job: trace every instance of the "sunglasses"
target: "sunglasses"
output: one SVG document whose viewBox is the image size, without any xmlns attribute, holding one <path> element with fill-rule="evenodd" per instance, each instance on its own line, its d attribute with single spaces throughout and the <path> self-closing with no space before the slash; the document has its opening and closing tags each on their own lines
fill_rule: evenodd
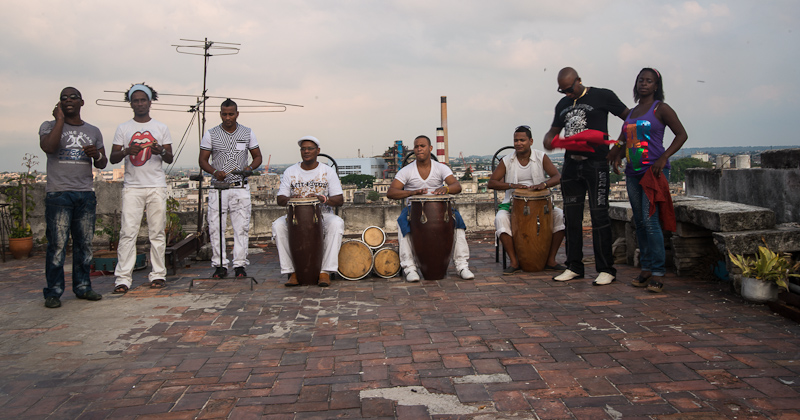
<svg viewBox="0 0 800 420">
<path fill-rule="evenodd" d="M 514 130 L 522 128 L 529 130 L 531 130 L 531 127 L 527 125 L 521 125 L 519 126 Z"/>
<path fill-rule="evenodd" d="M 558 88 L 557 91 L 562 94 L 572 94 L 574 91 L 574 86 L 578 79 L 575 79 L 571 85 L 571 86 L 565 89 Z"/>
<path fill-rule="evenodd" d="M 77 94 L 71 94 L 69 95 L 61 95 L 60 98 L 61 101 L 66 101 L 64 100 L 70 99 L 74 100 L 81 99 L 81 96 Z"/>
</svg>

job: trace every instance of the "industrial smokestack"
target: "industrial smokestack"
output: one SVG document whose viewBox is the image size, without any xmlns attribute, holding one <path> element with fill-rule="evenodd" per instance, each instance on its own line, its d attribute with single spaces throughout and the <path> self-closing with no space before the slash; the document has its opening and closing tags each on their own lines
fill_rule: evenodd
<svg viewBox="0 0 800 420">
<path fill-rule="evenodd" d="M 442 127 L 438 127 L 436 131 L 436 157 L 439 162 L 444 163 L 446 158 L 445 144 L 444 135 L 444 130 Z"/>
<path fill-rule="evenodd" d="M 448 134 L 447 115 L 447 100 L 446 96 L 441 96 L 441 127 L 443 131 L 444 151 L 444 159 L 439 158 L 441 163 L 449 164 Z"/>
</svg>

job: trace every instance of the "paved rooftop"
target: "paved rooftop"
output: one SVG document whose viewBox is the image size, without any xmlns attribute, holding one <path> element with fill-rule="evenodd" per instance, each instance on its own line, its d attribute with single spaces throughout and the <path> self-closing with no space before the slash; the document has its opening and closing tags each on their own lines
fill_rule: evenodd
<svg viewBox="0 0 800 420">
<path fill-rule="evenodd" d="M 24 261 L 0 262 L 0 417 L 20 419 L 66 418 L 95 419 L 329 419 L 333 418 L 438 419 L 800 419 L 800 326 L 771 313 L 766 306 L 748 304 L 719 282 L 668 275 L 664 294 L 654 294 L 628 286 L 638 269 L 618 265 L 620 282 L 593 288 L 590 280 L 553 283 L 550 272 L 501 276 L 491 239 L 470 238 L 474 282 L 457 279 L 451 265 L 450 279 L 408 284 L 397 278 L 334 282 L 330 288 L 308 287 L 284 288 L 274 244 L 251 256 L 249 271 L 259 282 L 252 292 L 245 280 L 198 281 L 189 293 L 190 279 L 210 276 L 209 262 L 197 262 L 168 279 L 167 289 L 151 290 L 146 283 L 147 270 L 135 272 L 133 289 L 127 295 L 112 295 L 113 276 L 93 277 L 93 287 L 105 297 L 97 303 L 77 299 L 68 290 L 58 310 L 43 307 L 43 254 Z"/>
</svg>

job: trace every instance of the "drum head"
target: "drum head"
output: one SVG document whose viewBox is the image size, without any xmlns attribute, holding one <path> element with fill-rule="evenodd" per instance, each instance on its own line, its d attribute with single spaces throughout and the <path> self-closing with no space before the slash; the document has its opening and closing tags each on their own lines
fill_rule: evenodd
<svg viewBox="0 0 800 420">
<path fill-rule="evenodd" d="M 379 227 L 375 226 L 371 226 L 366 228 L 362 234 L 362 241 L 366 243 L 370 248 L 375 249 L 379 248 L 384 245 L 386 238 L 385 232 Z"/>
<path fill-rule="evenodd" d="M 373 261 L 372 252 L 368 246 L 363 242 L 359 240 L 348 240 L 341 245 L 338 257 L 338 273 L 344 278 L 348 280 L 358 280 L 364 277 L 372 271 L 373 265 Z"/>
<path fill-rule="evenodd" d="M 409 199 L 410 202 L 419 202 L 440 201 L 450 201 L 453 196 L 448 194 L 440 195 L 428 194 L 423 195 L 418 195 L 410 196 Z"/>
<path fill-rule="evenodd" d="M 398 253 L 395 249 L 386 247 L 388 248 L 383 248 L 377 251 L 374 256 L 374 271 L 377 276 L 384 278 L 391 278 L 396 276 L 400 271 L 400 261 Z"/>
<path fill-rule="evenodd" d="M 513 195 L 514 198 L 542 199 L 548 198 L 551 194 L 549 189 L 540 190 L 520 189 L 515 189 Z"/>
<path fill-rule="evenodd" d="M 289 199 L 288 204 L 291 205 L 308 205 L 312 204 L 317 203 L 319 202 L 318 198 L 314 197 L 294 197 Z"/>
</svg>

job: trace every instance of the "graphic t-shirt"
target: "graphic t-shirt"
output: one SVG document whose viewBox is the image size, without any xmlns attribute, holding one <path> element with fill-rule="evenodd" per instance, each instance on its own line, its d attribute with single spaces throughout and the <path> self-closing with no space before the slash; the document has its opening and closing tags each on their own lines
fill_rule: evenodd
<svg viewBox="0 0 800 420">
<path fill-rule="evenodd" d="M 665 150 L 663 144 L 663 137 L 665 129 L 665 125 L 655 116 L 655 109 L 660 102 L 655 100 L 653 104 L 644 115 L 636 118 L 631 118 L 632 111 L 627 117 L 623 126 L 623 132 L 625 135 L 627 164 L 625 170 L 626 175 L 638 175 L 642 174 L 658 159 L 662 156 Z M 669 169 L 669 163 L 664 167 Z"/>
<path fill-rule="evenodd" d="M 553 127 L 563 128 L 563 136 L 568 137 L 588 129 L 592 129 L 608 133 L 608 113 L 619 116 L 626 108 L 613 91 L 607 89 L 594 87 L 585 87 L 589 90 L 581 97 L 577 99 L 572 99 L 565 96 L 556 104 L 554 119 L 552 123 Z M 565 156 L 578 155 L 586 156 L 594 160 L 604 160 L 609 150 L 607 144 L 594 146 L 595 152 L 582 152 L 566 150 Z"/>
<path fill-rule="evenodd" d="M 65 123 L 62 131 L 58 153 L 47 153 L 47 175 L 46 192 L 75 191 L 93 191 L 92 159 L 84 153 L 83 146 L 93 145 L 99 150 L 104 149 L 102 134 L 98 128 L 85 122 L 79 126 L 75 126 Z M 51 133 L 55 125 L 55 120 L 42 122 L 39 131 L 39 137 Z"/>
<path fill-rule="evenodd" d="M 171 136 L 166 125 L 153 119 L 145 123 L 139 123 L 132 119 L 119 125 L 116 131 L 113 144 L 126 148 L 136 144 L 144 148 L 135 156 L 126 156 L 124 160 L 125 173 L 123 187 L 128 188 L 166 187 L 165 173 L 162 167 L 163 162 L 160 155 L 154 155 L 151 150 L 151 146 L 156 142 L 160 145 L 172 144 Z"/>
<path fill-rule="evenodd" d="M 430 195 L 433 191 L 445 185 L 445 179 L 453 174 L 452 170 L 447 165 L 431 160 L 431 169 L 430 173 L 426 179 L 422 179 L 417 166 L 417 162 L 415 161 L 405 166 L 396 174 L 395 179 L 404 184 L 403 190 L 416 190 L 427 189 Z M 406 204 L 410 204 L 410 200 L 407 197 Z"/>
<path fill-rule="evenodd" d="M 311 170 L 303 170 L 299 163 L 293 165 L 285 170 L 282 176 L 278 195 L 288 197 L 296 196 L 305 197 L 312 195 L 323 195 L 329 197 L 343 194 L 342 186 L 335 170 L 331 167 L 325 164 L 318 162 L 317 167 Z M 331 212 L 334 210 L 329 206 L 323 204 L 320 208 L 322 212 Z"/>
<path fill-rule="evenodd" d="M 249 157 L 249 150 L 255 149 L 259 147 L 256 137 L 250 128 L 238 124 L 236 129 L 232 134 L 223 129 L 221 125 L 206 131 L 203 137 L 200 146 L 200 150 L 211 151 L 212 161 L 211 165 L 216 169 L 224 172 L 228 174 L 225 179 L 225 182 L 232 183 L 241 181 L 241 175 L 233 175 L 229 172 L 236 170 L 243 170 L 248 163 Z"/>
</svg>

